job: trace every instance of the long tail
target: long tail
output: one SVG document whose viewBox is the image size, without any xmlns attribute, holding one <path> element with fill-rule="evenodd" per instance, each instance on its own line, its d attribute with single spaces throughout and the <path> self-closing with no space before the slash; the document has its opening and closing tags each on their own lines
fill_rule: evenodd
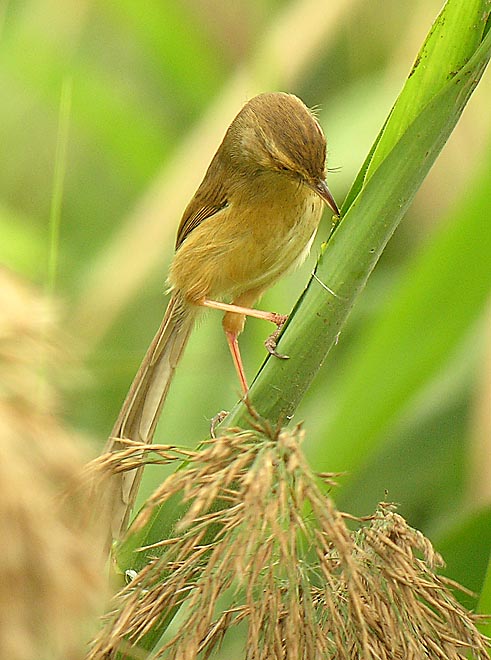
<svg viewBox="0 0 491 660">
<path fill-rule="evenodd" d="M 151 444 L 163 404 L 167 395 L 175 370 L 192 330 L 197 312 L 197 308 L 186 303 L 179 294 L 175 293 L 170 300 L 162 322 L 143 360 L 126 397 L 105 448 L 106 453 L 125 447 L 117 439 L 128 439 Z M 117 540 L 125 532 L 141 480 L 143 467 L 113 475 L 109 489 L 108 502 L 112 540 Z"/>
</svg>

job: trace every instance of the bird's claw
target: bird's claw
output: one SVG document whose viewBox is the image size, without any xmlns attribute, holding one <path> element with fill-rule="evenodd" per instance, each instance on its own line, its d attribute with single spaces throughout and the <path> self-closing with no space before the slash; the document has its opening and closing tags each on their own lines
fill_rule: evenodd
<svg viewBox="0 0 491 660">
<path fill-rule="evenodd" d="M 266 348 L 270 354 L 280 359 L 289 359 L 289 356 L 284 354 L 278 353 L 276 350 L 277 339 L 278 339 L 283 324 L 278 327 L 276 331 L 271 334 L 264 342 Z"/>
</svg>

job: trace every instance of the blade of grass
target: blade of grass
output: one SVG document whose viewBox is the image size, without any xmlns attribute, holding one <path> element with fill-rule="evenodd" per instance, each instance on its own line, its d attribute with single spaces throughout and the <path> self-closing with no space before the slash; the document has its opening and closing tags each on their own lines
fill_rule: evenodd
<svg viewBox="0 0 491 660">
<path fill-rule="evenodd" d="M 60 97 L 58 127 L 56 144 L 52 194 L 51 199 L 50 214 L 48 224 L 48 240 L 47 265 L 45 291 L 47 297 L 52 298 L 55 293 L 59 254 L 61 214 L 66 166 L 66 161 L 72 92 L 71 78 L 65 78 L 62 84 Z M 49 381 L 47 374 L 48 363 L 46 354 L 40 354 L 40 375 L 38 397 L 38 405 L 40 410 L 44 410 L 46 391 L 46 386 Z M 48 346 L 48 337 L 44 336 L 43 346 Z M 49 328 L 45 327 L 46 333 Z"/>
<path fill-rule="evenodd" d="M 65 77 L 62 84 L 59 109 L 59 117 L 56 147 L 52 195 L 49 222 L 49 242 L 47 272 L 46 291 L 49 296 L 54 295 L 58 265 L 59 245 L 61 213 L 66 166 L 66 159 L 68 139 L 72 93 L 72 83 L 71 78 Z"/>
</svg>

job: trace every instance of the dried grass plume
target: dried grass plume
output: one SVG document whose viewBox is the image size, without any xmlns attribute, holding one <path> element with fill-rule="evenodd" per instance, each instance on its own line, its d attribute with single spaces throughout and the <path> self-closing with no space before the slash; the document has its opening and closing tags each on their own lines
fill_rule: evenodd
<svg viewBox="0 0 491 660">
<path fill-rule="evenodd" d="M 56 350 L 48 341 L 55 330 L 52 311 L 40 297 L 5 271 L 0 270 L 0 459 L 0 534 L 3 550 L 0 572 L 0 658 L 11 660 L 70 660 L 83 657 L 88 617 L 94 617 L 94 605 L 101 607 L 103 583 L 100 562 L 96 550 L 99 536 L 91 530 L 80 528 L 75 521 L 84 505 L 82 496 L 75 502 L 62 496 L 63 490 L 79 485 L 83 459 L 78 438 L 61 424 L 56 415 L 56 390 L 50 383 L 49 373 Z"/>
<path fill-rule="evenodd" d="M 109 615 L 89 654 L 90 660 L 145 657 L 167 627 L 162 643 L 153 657 L 181 660 L 215 657 L 218 647 L 226 643 L 233 628 L 241 631 L 245 651 L 239 656 L 251 660 L 355 660 L 420 660 L 424 658 L 455 660 L 471 657 L 487 660 L 486 640 L 476 628 L 476 618 L 459 604 L 446 581 L 435 572 L 442 561 L 422 534 L 408 526 L 392 505 L 382 504 L 368 519 L 356 520 L 336 509 L 329 495 L 333 475 L 312 473 L 301 450 L 303 430 L 275 430 L 256 420 L 252 431 L 231 430 L 203 446 L 200 451 L 183 454 L 174 447 L 147 446 L 130 441 L 119 458 L 113 454 L 98 462 L 99 470 L 131 469 L 150 459 L 150 450 L 158 455 L 157 461 L 185 460 L 185 464 L 159 487 L 137 519 L 134 530 L 147 524 L 157 506 L 175 506 L 176 498 L 181 498 L 182 514 L 170 537 L 143 549 L 148 562 L 116 597 L 113 614 Z"/>
</svg>

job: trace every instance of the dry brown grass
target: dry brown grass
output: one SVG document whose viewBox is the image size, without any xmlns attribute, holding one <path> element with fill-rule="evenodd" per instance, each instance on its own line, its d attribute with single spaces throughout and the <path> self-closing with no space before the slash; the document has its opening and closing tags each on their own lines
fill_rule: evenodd
<svg viewBox="0 0 491 660">
<path fill-rule="evenodd" d="M 165 617 L 176 618 L 157 656 L 177 660 L 211 657 L 231 628 L 240 624 L 248 630 L 243 657 L 249 660 L 296 659 L 404 659 L 439 658 L 447 660 L 466 659 L 470 650 L 478 660 L 487 659 L 486 641 L 476 628 L 476 618 L 459 604 L 445 580 L 434 570 L 443 562 L 423 535 L 409 526 L 390 504 L 381 504 L 373 516 L 357 522 L 336 509 L 329 495 L 333 475 L 315 475 L 310 469 L 301 450 L 303 430 L 275 430 L 256 420 L 252 431 L 230 430 L 198 451 L 181 453 L 175 447 L 153 447 L 161 462 L 184 458 L 187 464 L 167 479 L 150 499 L 136 521 L 137 529 L 146 524 L 154 508 L 180 493 L 188 508 L 171 537 L 154 546 L 154 557 L 116 597 L 115 610 L 95 641 L 89 659 L 113 658 L 118 650 L 126 657 L 146 657 L 141 640 Z M 104 458 L 105 469 L 131 469 L 147 459 L 148 446 L 129 442 L 121 462 L 115 454 Z"/>
<path fill-rule="evenodd" d="M 83 657 L 88 621 L 102 608 L 103 580 L 100 551 L 96 552 L 98 536 L 95 530 L 79 527 L 76 521 L 84 507 L 83 491 L 79 488 L 84 457 L 80 450 L 80 439 L 62 425 L 56 414 L 57 395 L 49 377 L 56 349 L 48 340 L 55 330 L 52 311 L 37 294 L 0 269 L 0 537 L 2 541 L 2 557 L 0 562 L 0 658 L 11 660 L 70 660 Z M 77 488 L 79 495 L 76 501 L 63 495 L 66 489 Z"/>
</svg>

